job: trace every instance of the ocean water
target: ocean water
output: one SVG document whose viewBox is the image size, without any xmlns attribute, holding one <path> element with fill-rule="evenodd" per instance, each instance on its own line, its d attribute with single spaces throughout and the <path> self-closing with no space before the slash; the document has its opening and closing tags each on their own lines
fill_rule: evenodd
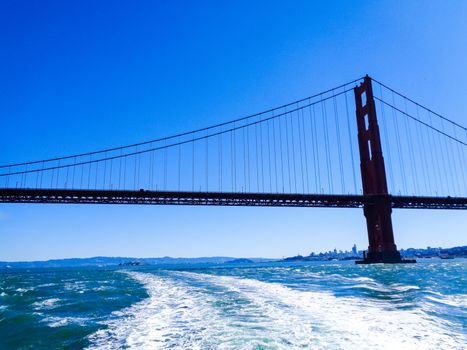
<svg viewBox="0 0 467 350">
<path fill-rule="evenodd" d="M 290 264 L 276 263 L 229 265 L 198 265 L 116 268 L 2 270 L 0 274 L 0 349 L 467 349 L 467 259 L 443 260 L 431 259 L 414 264 L 357 266 L 350 262 L 322 262 Z"/>
</svg>

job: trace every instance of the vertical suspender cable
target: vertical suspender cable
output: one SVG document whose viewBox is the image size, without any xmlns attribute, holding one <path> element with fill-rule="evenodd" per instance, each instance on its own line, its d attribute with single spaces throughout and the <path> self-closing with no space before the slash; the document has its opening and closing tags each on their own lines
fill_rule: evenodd
<svg viewBox="0 0 467 350">
<path fill-rule="evenodd" d="M 413 194 L 419 194 L 418 177 L 415 160 L 415 157 L 413 149 L 413 138 L 410 127 L 410 121 L 409 121 L 407 116 L 404 116 L 405 133 L 406 133 L 407 142 L 409 150 L 410 164 L 411 169 L 412 173 L 411 174 L 413 185 Z M 404 99 L 404 105 L 405 113 L 408 114 L 407 107 L 407 101 L 408 100 Z"/>
<path fill-rule="evenodd" d="M 192 143 L 191 141 L 192 147 L 192 190 L 194 193 L 195 185 L 195 148 L 194 137 L 194 133 L 192 136 Z"/>
<path fill-rule="evenodd" d="M 456 166 L 456 162 L 454 161 L 452 149 L 452 142 L 447 140 L 447 138 L 443 136 L 446 151 L 447 155 L 447 159 L 449 167 L 450 176 L 453 181 L 452 181 L 454 184 L 454 179 L 455 179 L 459 189 L 460 189 L 460 184 L 458 176 L 458 174 Z M 441 124 L 441 131 L 445 133 L 443 119 L 440 120 Z M 452 195 L 456 195 L 456 187 L 453 183 L 453 189 Z M 454 176 L 453 177 L 452 172 L 454 172 Z M 450 146 L 448 150 L 448 145 Z"/>
<path fill-rule="evenodd" d="M 407 185 L 405 175 L 405 169 L 402 152 L 401 148 L 401 144 L 398 121 L 395 108 L 394 110 L 393 108 L 393 124 L 395 131 L 397 146 L 399 162 L 399 168 L 401 172 L 402 182 L 404 193 L 404 194 L 408 194 L 407 189 Z M 394 92 L 392 92 L 392 98 L 393 106 L 395 106 Z"/>
<path fill-rule="evenodd" d="M 260 188 L 259 171 L 259 163 L 258 156 L 259 158 L 258 151 L 259 147 L 258 146 L 258 124 L 255 124 L 255 141 L 256 149 L 255 147 L 256 163 L 256 172 L 257 192 L 260 192 Z"/>
<path fill-rule="evenodd" d="M 277 161 L 276 142 L 276 118 L 274 118 L 272 119 L 273 125 L 273 150 L 274 160 L 275 180 L 275 187 L 276 191 L 274 192 L 278 193 L 278 180 L 277 165 Z M 272 113 L 273 117 L 274 115 L 274 110 Z"/>
<path fill-rule="evenodd" d="M 251 175 L 251 171 L 250 154 L 250 132 L 249 134 L 250 127 L 246 127 L 247 141 L 247 167 L 248 185 L 248 192 L 251 192 L 251 178 L 250 180 Z M 249 124 L 249 118 L 246 120 L 246 124 Z"/>
<path fill-rule="evenodd" d="M 178 189 L 180 192 L 181 188 L 181 168 L 182 164 L 181 159 L 181 144 L 179 144 L 178 147 Z M 180 137 L 178 137 L 178 143 L 180 143 Z"/>
<path fill-rule="evenodd" d="M 301 111 L 302 116 L 301 121 L 302 119 L 302 130 L 304 146 L 305 169 L 306 171 L 306 179 L 307 193 L 310 193 L 309 179 L 308 166 L 307 146 L 307 142 L 308 138 L 306 137 L 305 118 L 305 112 L 303 108 Z"/>
<path fill-rule="evenodd" d="M 222 126 L 220 129 L 219 138 L 218 143 L 219 141 L 219 192 L 222 192 L 222 134 Z"/>
<path fill-rule="evenodd" d="M 354 194 L 358 193 L 356 177 L 354 156 L 353 145 L 352 140 L 353 140 L 351 132 L 350 120 L 350 116 L 348 104 L 347 92 L 344 93 L 345 99 L 346 114 L 347 124 L 347 128 L 349 140 L 349 147 L 350 151 L 351 159 L 352 177 L 354 186 Z M 393 179 L 393 176 L 391 176 L 391 179 Z M 392 167 L 391 169 L 391 174 L 392 172 Z M 344 89 L 345 91 L 345 87 L 344 85 Z M 394 188 L 393 184 L 392 187 Z"/>
<path fill-rule="evenodd" d="M 297 118 L 298 130 L 297 128 L 299 139 L 299 145 L 300 161 L 301 177 L 302 191 L 300 192 L 304 193 L 305 191 L 304 171 L 303 161 L 302 150 L 302 145 L 301 124 L 301 111 L 299 110 L 297 110 Z M 298 109 L 298 104 L 297 107 Z"/>
<path fill-rule="evenodd" d="M 206 134 L 206 145 L 205 143 L 206 149 L 205 148 L 206 155 L 205 153 L 206 161 L 205 165 L 206 177 L 206 192 L 210 191 L 209 190 L 209 154 L 208 135 L 209 133 L 207 129 Z"/>
<path fill-rule="evenodd" d="M 234 121 L 233 126 L 233 149 L 234 167 L 234 191 L 238 191 L 237 186 L 237 165 L 236 146 L 237 141 L 236 134 L 236 124 Z"/>
<path fill-rule="evenodd" d="M 316 160 L 317 172 L 318 180 L 317 185 L 318 191 L 315 193 L 319 193 L 323 191 L 322 185 L 321 182 L 321 174 L 320 159 L 319 146 L 317 128 L 317 124 L 315 106 L 313 103 L 313 110 L 312 108 L 313 113 L 313 117 L 312 119 L 314 140 L 316 148 Z"/>
<path fill-rule="evenodd" d="M 326 101 L 321 102 L 324 131 L 325 149 L 326 162 L 326 166 L 328 182 L 329 189 L 330 193 L 334 194 L 333 187 L 333 183 L 331 167 L 330 160 L 330 155 L 328 129 L 327 116 L 326 105 Z"/>
<path fill-rule="evenodd" d="M 463 187 L 465 189 L 467 189 L 467 185 L 466 181 L 465 174 L 464 174 L 467 170 L 462 167 L 464 162 L 464 159 L 461 154 L 461 150 L 462 146 L 458 143 L 457 144 L 458 161 L 460 166 L 460 173 L 462 177 Z M 452 125 L 454 137 L 457 139 L 457 136 L 456 129 L 455 125 Z M 460 191 L 460 195 L 462 196 L 464 195 L 463 191 Z"/>
<path fill-rule="evenodd" d="M 293 128 L 294 130 L 293 121 L 294 117 L 292 113 L 290 115 L 290 126 L 291 130 L 292 150 L 292 155 L 293 169 L 294 181 L 294 185 L 295 193 L 298 193 L 297 187 L 296 168 L 295 146 L 295 140 L 294 133 Z"/>
<path fill-rule="evenodd" d="M 281 169 L 282 189 L 282 193 L 286 192 L 285 191 L 285 183 L 284 172 L 283 153 L 285 148 L 283 147 L 282 138 L 282 126 L 281 120 L 283 119 L 282 116 L 281 116 L 278 121 L 279 121 L 279 143 L 280 157 Z"/>
<path fill-rule="evenodd" d="M 444 174 L 444 179 L 443 183 L 446 185 L 447 193 L 444 194 L 449 194 L 451 193 L 450 186 L 450 181 L 448 180 L 448 176 L 446 162 L 447 160 L 443 154 L 443 149 L 442 145 L 441 136 L 439 133 L 435 133 L 437 134 L 438 146 L 442 163 L 442 167 Z M 432 121 L 431 114 L 431 113 L 429 113 L 430 119 L 430 126 Z"/>
<path fill-rule="evenodd" d="M 289 187 L 289 191 L 292 192 L 291 179 L 291 171 L 290 162 L 289 143 L 289 138 L 288 125 L 288 121 L 287 119 L 288 115 L 287 112 L 284 116 L 285 124 L 286 142 L 287 148 L 286 146 L 287 154 L 287 158 L 286 156 L 287 163 L 288 177 Z"/>
<path fill-rule="evenodd" d="M 263 143 L 263 132 L 262 125 L 263 123 L 261 119 L 260 120 L 259 124 L 260 134 L 260 153 L 261 171 L 261 176 L 262 190 L 263 194 L 265 192 L 264 175 L 264 162 Z"/>
<path fill-rule="evenodd" d="M 246 128 L 245 126 L 242 130 L 243 138 L 242 137 L 243 143 L 243 173 L 244 177 L 243 182 L 244 186 L 243 187 L 243 192 L 246 192 L 247 190 L 247 179 L 246 156 L 246 149 L 247 145 L 246 134 Z"/>
<path fill-rule="evenodd" d="M 431 152 L 433 167 L 433 168 L 437 170 L 438 180 L 439 180 L 436 187 L 435 194 L 438 195 L 438 191 L 443 192 L 443 183 L 444 183 L 440 168 L 436 150 L 438 148 L 436 144 L 434 130 L 430 128 L 431 134 L 431 143 L 429 148 Z M 429 111 L 427 111 L 429 124 L 431 128 L 432 126 L 432 120 L 431 115 Z M 436 164 L 436 169 L 435 167 Z"/>
<path fill-rule="evenodd" d="M 339 166 L 341 182 L 341 190 L 344 195 L 345 191 L 345 184 L 344 173 L 342 155 L 342 149 L 340 132 L 339 121 L 337 103 L 336 98 L 334 95 L 333 97 L 334 112 L 335 120 L 335 124 L 337 140 L 338 152 L 339 162 Z"/>
<path fill-rule="evenodd" d="M 430 173 L 428 169 L 427 171 L 427 163 L 426 150 L 423 145 L 423 141 L 421 136 L 420 133 L 420 125 L 419 123 L 415 123 L 415 129 L 417 134 L 418 148 L 418 153 L 421 158 L 422 171 L 424 175 L 423 177 L 424 181 L 426 194 L 431 194 Z M 418 105 L 416 105 L 416 111 L 417 119 L 420 119 Z"/>
<path fill-rule="evenodd" d="M 268 157 L 269 181 L 269 190 L 271 194 L 272 192 L 272 174 L 271 155 L 271 151 L 270 136 L 270 132 L 269 121 L 266 122 L 267 136 L 268 153 Z"/>
</svg>

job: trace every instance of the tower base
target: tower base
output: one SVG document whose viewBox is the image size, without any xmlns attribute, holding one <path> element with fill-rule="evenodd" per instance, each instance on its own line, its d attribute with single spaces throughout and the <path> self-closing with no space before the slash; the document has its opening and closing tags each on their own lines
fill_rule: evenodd
<svg viewBox="0 0 467 350">
<path fill-rule="evenodd" d="M 387 263 L 395 264 L 400 263 L 416 263 L 416 259 L 402 259 L 400 253 L 396 250 L 397 251 L 375 252 L 370 252 L 366 254 L 364 252 L 364 259 L 355 261 L 356 264 L 364 264 Z"/>
</svg>

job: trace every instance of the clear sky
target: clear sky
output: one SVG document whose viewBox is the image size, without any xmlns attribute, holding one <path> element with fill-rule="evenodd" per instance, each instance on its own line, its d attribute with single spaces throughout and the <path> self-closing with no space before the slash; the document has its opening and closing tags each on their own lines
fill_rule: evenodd
<svg viewBox="0 0 467 350">
<path fill-rule="evenodd" d="M 0 2 L 0 119 L 1 125 L 0 164 L 60 156 L 134 143 L 201 127 L 253 113 L 336 86 L 367 73 L 461 124 L 467 125 L 467 1 L 237 1 L 233 2 L 175 1 L 5 1 Z M 317 209 L 127 206 L 0 205 L 0 260 L 28 260 L 102 255 L 148 257 L 169 255 L 189 257 L 223 255 L 243 257 L 277 257 L 334 249 L 350 249 L 355 242 L 360 250 L 367 245 L 366 229 L 362 209 Z M 467 212 L 396 210 L 393 216 L 396 240 L 399 247 L 451 246 L 467 244 Z"/>
</svg>

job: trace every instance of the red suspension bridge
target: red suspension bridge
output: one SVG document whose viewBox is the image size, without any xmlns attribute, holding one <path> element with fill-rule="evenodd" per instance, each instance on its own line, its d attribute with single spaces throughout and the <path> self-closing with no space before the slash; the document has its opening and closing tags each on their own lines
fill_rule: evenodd
<svg viewBox="0 0 467 350">
<path fill-rule="evenodd" d="M 395 245 L 391 217 L 392 208 L 441 209 L 467 209 L 467 129 L 383 84 L 367 76 L 312 96 L 253 115 L 201 129 L 130 145 L 81 154 L 0 166 L 0 203 L 54 203 L 267 206 L 332 207 L 363 208 L 367 223 L 369 246 L 364 262 L 403 262 Z"/>
</svg>

